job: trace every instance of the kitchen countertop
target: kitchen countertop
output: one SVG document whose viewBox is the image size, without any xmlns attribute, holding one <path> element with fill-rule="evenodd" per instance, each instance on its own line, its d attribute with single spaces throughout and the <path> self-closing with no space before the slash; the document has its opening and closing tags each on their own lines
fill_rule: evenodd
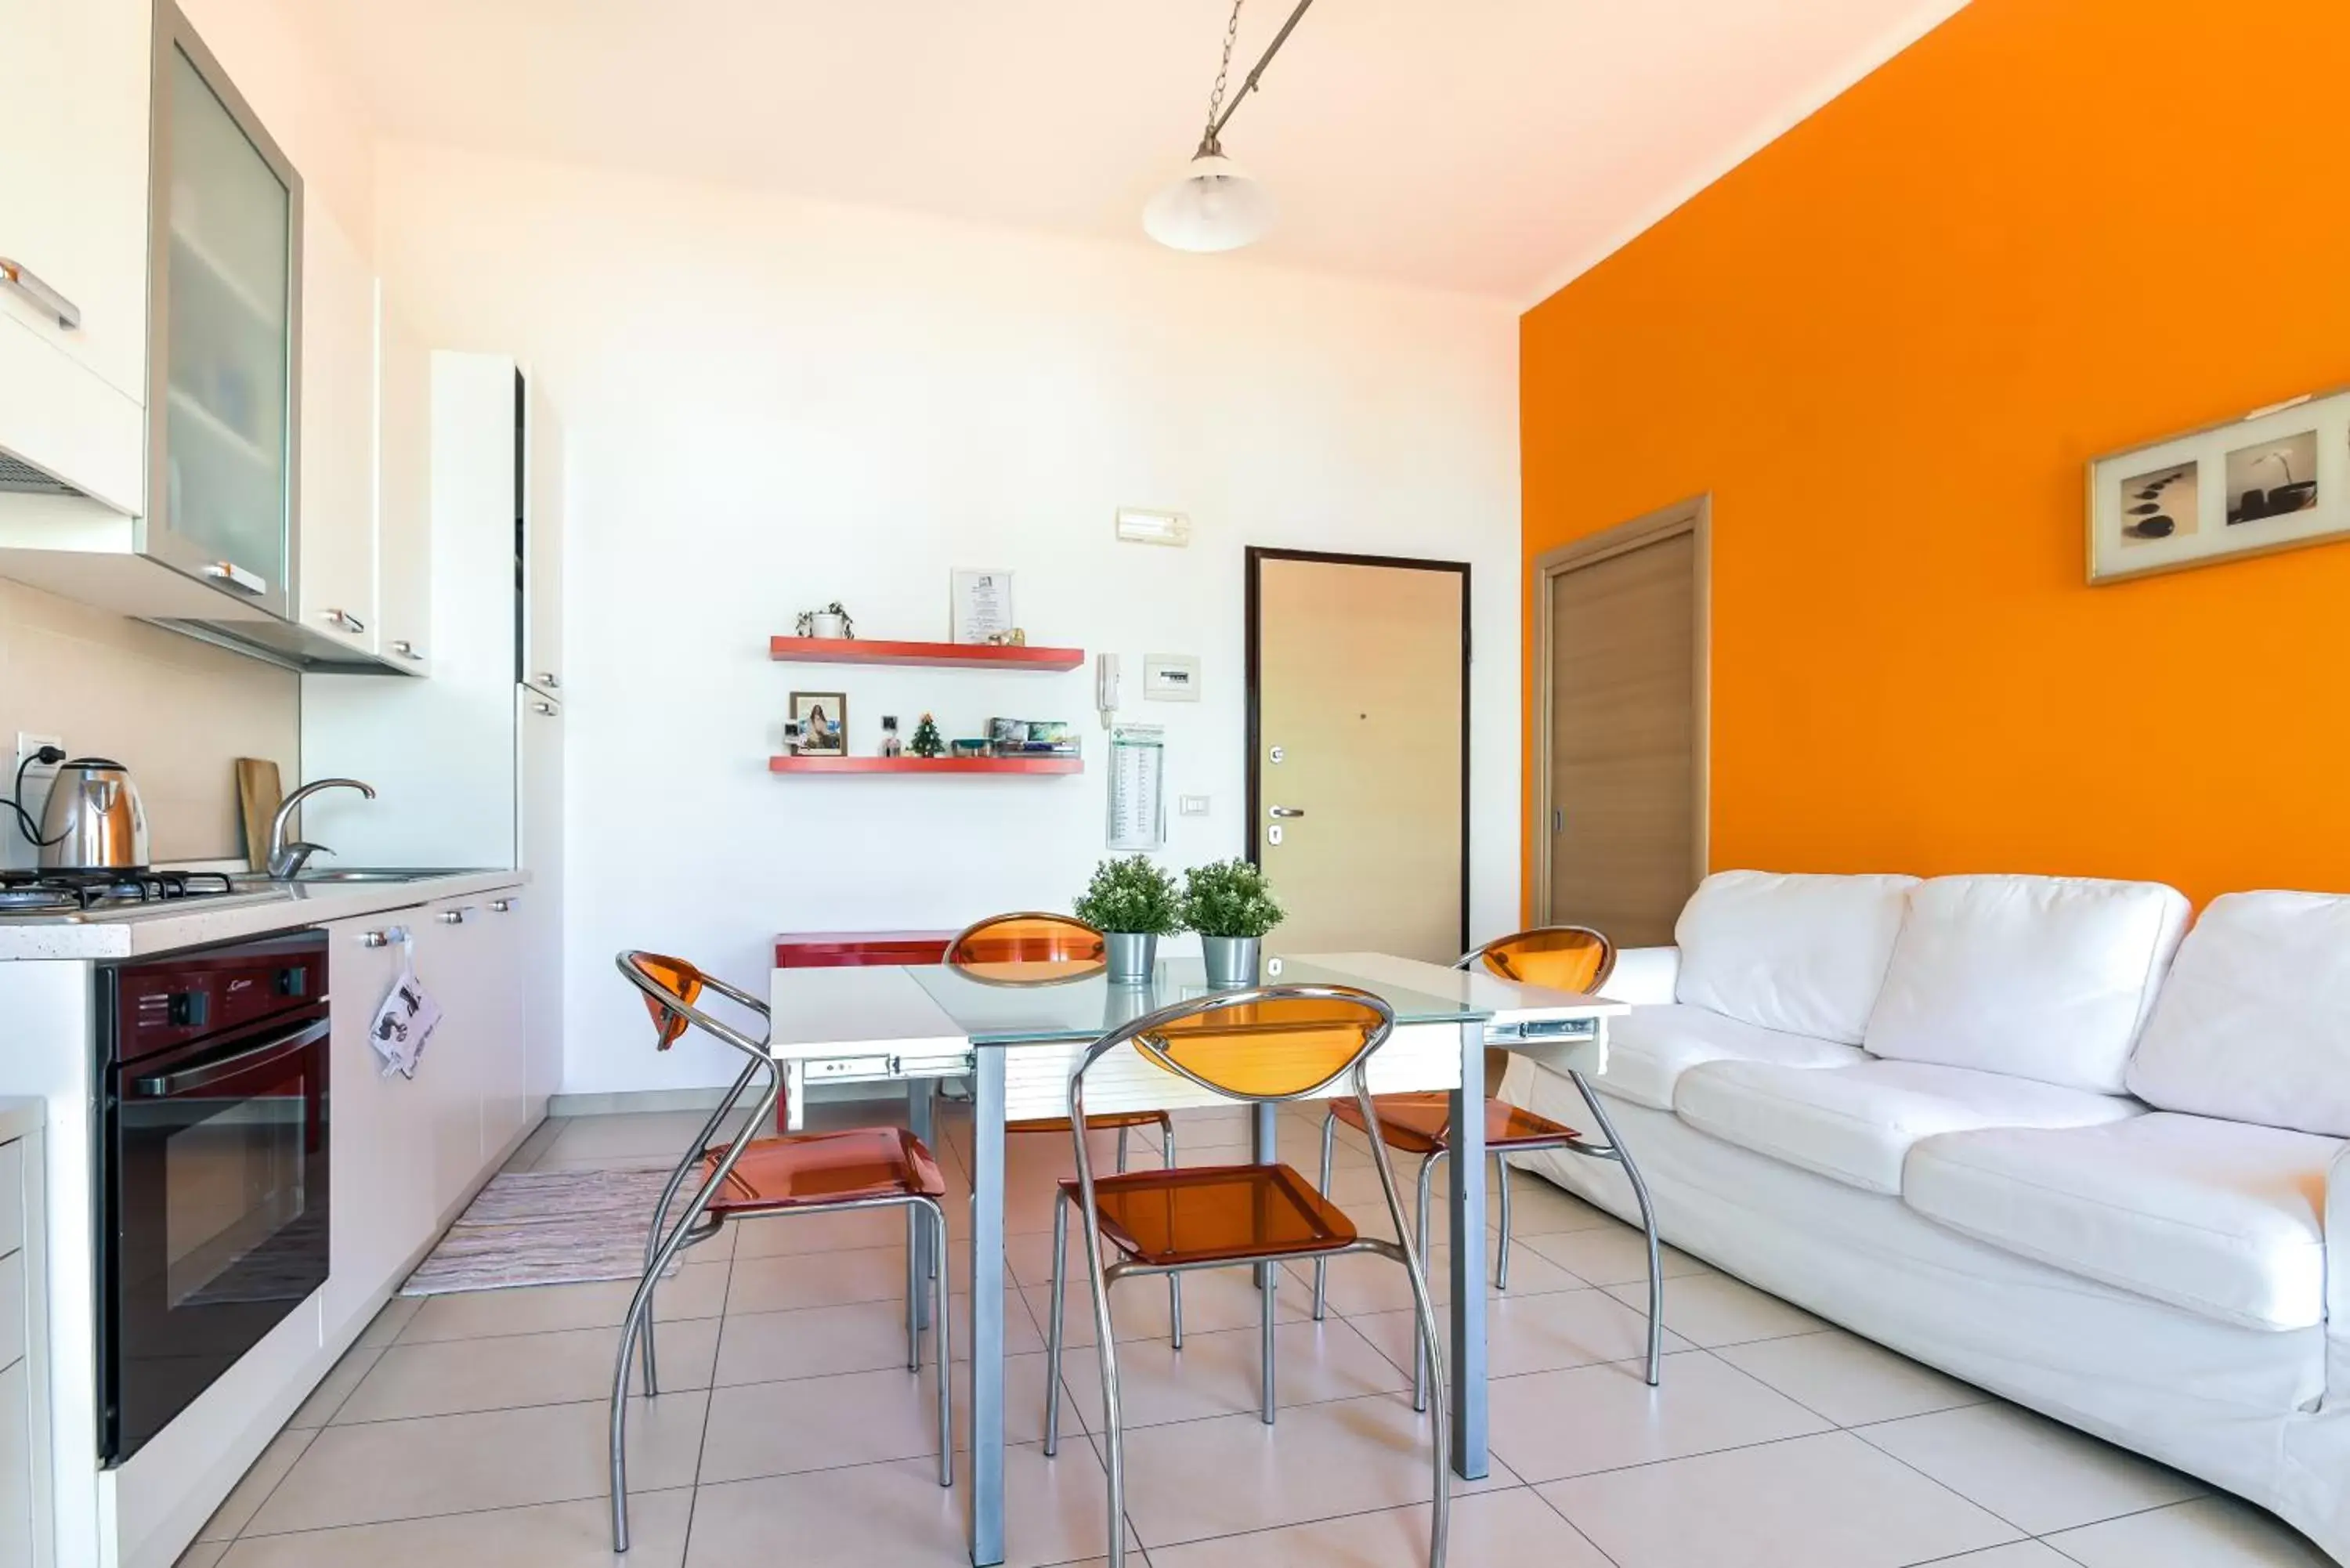
<svg viewBox="0 0 2350 1568">
<path fill-rule="evenodd" d="M 433 901 L 528 884 L 529 872 L 505 868 L 428 877 L 406 882 L 302 883 L 252 895 L 236 894 L 68 916 L 0 919 L 0 961 L 103 961 L 142 955 L 413 908 Z"/>
</svg>

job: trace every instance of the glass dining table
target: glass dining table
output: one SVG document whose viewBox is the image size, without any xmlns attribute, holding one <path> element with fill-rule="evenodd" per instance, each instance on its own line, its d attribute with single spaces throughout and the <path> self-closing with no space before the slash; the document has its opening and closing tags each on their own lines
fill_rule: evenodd
<svg viewBox="0 0 2350 1568">
<path fill-rule="evenodd" d="M 774 971 L 771 1050 L 788 1073 L 787 1107 L 795 1126 L 812 1084 L 905 1082 L 914 1131 L 931 1138 L 933 1091 L 942 1078 L 968 1078 L 972 1091 L 972 1248 L 956 1286 L 972 1300 L 969 1399 L 971 1442 L 967 1480 L 971 1559 L 977 1568 L 1004 1562 L 1005 1124 L 1014 1120 L 1067 1116 L 1069 1075 L 1087 1044 L 1135 1017 L 1211 992 L 1198 960 L 1162 961 L 1148 983 L 1112 982 L 1100 971 L 1038 980 L 1031 969 L 929 965 Z M 1449 1197 L 1450 1236 L 1481 1238 L 1487 1231 L 1482 1064 L 1488 1046 L 1505 1046 L 1588 1075 L 1604 1072 L 1607 1021 L 1627 1009 L 1602 998 L 1530 986 L 1475 971 L 1380 954 L 1269 955 L 1262 983 L 1355 986 L 1381 997 L 1394 1012 L 1397 1027 L 1368 1064 L 1374 1093 L 1450 1092 L 1454 1150 Z M 1487 1475 L 1485 1246 L 1450 1248 L 1450 1390 L 1453 1468 L 1464 1480 Z M 1232 1104 L 1135 1054 L 1103 1060 L 1087 1079 L 1089 1113 L 1204 1107 Z M 1253 1106 L 1253 1158 L 1276 1160 L 1276 1106 Z"/>
</svg>

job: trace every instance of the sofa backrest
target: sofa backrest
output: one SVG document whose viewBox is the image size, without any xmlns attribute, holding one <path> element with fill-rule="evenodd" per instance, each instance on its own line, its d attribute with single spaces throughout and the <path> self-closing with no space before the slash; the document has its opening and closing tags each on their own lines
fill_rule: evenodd
<svg viewBox="0 0 2350 1568">
<path fill-rule="evenodd" d="M 2350 1138 L 2350 897 L 2265 891 L 2224 895 L 2209 905 L 2180 948 L 2128 1070 L 2130 1090 L 2161 1109 Z"/>
<path fill-rule="evenodd" d="M 1900 928 L 1904 895 L 1918 878 L 1898 875 L 1801 875 L 1740 870 L 1717 873 L 1705 878 L 1679 915 L 1675 930 L 1681 955 L 1674 998 L 1756 1026 L 1853 1044 L 1861 1040 Z"/>
<path fill-rule="evenodd" d="M 2102 1093 L 2124 1093 L 2129 1058 L 2189 916 L 2185 896 L 2162 884 L 2023 876 L 1978 875 L 1935 877 L 1909 890 L 1908 911 L 1862 1044 L 1877 1056 L 1979 1069 Z"/>
</svg>

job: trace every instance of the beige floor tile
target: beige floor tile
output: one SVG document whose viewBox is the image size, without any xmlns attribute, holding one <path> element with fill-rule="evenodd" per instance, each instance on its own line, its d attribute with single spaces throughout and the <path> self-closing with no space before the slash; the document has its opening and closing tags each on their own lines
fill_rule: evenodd
<svg viewBox="0 0 2350 1568">
<path fill-rule="evenodd" d="M 931 1460 L 916 1460 L 701 1487 L 697 1496 L 688 1568 L 733 1568 L 787 1561 L 795 1568 L 943 1568 L 968 1561 L 964 1490 L 940 1488 Z M 1058 1459 L 1046 1461 L 1035 1447 L 1013 1447 L 1006 1455 L 1006 1568 L 1071 1563 L 1105 1550 L 1105 1486 L 1100 1464 L 1086 1442 L 1065 1443 Z"/>
<path fill-rule="evenodd" d="M 546 1150 L 546 1157 L 560 1160 L 621 1155 L 673 1165 L 694 1140 L 707 1118 L 707 1111 L 674 1111 L 591 1116 L 570 1118 Z M 740 1126 L 747 1114 L 739 1112 L 732 1126 Z"/>
<path fill-rule="evenodd" d="M 905 1355 L 903 1304 L 889 1300 L 776 1313 L 738 1314 L 727 1319 L 720 1342 L 715 1381 L 722 1386 L 880 1370 L 903 1366 Z M 1019 1294 L 1005 1293 L 1006 1355 L 1014 1355 L 1042 1352 L 1045 1344 Z M 951 1352 L 956 1361 L 968 1361 L 972 1338 L 969 1296 L 951 1296 Z M 924 1334 L 923 1355 L 934 1355 L 930 1335 Z"/>
<path fill-rule="evenodd" d="M 328 1375 L 287 1423 L 289 1428 L 318 1428 L 327 1425 L 385 1352 L 380 1347 L 354 1345 Z"/>
<path fill-rule="evenodd" d="M 1935 1559 L 1927 1568 L 2078 1568 L 2078 1564 L 2040 1542 L 2028 1540 L 1971 1552 Z"/>
<path fill-rule="evenodd" d="M 400 1345 L 619 1326 L 636 1289 L 634 1281 L 616 1282 L 452 1293 L 426 1298 L 398 1337 Z M 657 1323 L 718 1317 L 724 1309 L 730 1265 L 723 1260 L 687 1262 L 656 1291 L 654 1309 Z"/>
<path fill-rule="evenodd" d="M 712 1397 L 701 1470 L 704 1483 L 864 1465 L 937 1453 L 935 1368 L 928 1362 L 918 1376 L 898 1366 L 872 1372 L 722 1387 Z M 1013 1444 L 1042 1441 L 1045 1357 L 1035 1355 L 1006 1358 L 1006 1440 Z M 952 1387 L 957 1449 L 968 1448 L 969 1384 L 966 1369 L 958 1367 Z M 1065 1391 L 1062 1417 L 1064 1437 L 1082 1443 L 1086 1422 Z"/>
<path fill-rule="evenodd" d="M 1520 1241 L 1536 1236 L 1621 1228 L 1617 1218 L 1531 1171 L 1516 1169 L 1513 1176 L 1513 1235 Z M 1489 1222 L 1499 1225 L 1498 1196 L 1489 1190 Z"/>
<path fill-rule="evenodd" d="M 1609 1218 L 1606 1223 L 1564 1232 L 1528 1234 L 1523 1245 L 1594 1285 L 1638 1284 L 1645 1290 L 1648 1274 L 1646 1242 L 1642 1232 Z M 1660 1249 L 1661 1270 L 1667 1279 L 1700 1276 L 1711 1272 L 1703 1262 L 1669 1246 Z"/>
<path fill-rule="evenodd" d="M 1817 1333 L 1829 1325 L 1804 1311 L 1727 1275 L 1711 1272 L 1668 1280 L 1664 1289 L 1664 1320 L 1668 1329 L 1708 1348 L 1760 1340 Z M 1644 1312 L 1648 1295 L 1645 1285 L 1609 1285 L 1607 1293 Z"/>
<path fill-rule="evenodd" d="M 537 1159 L 542 1158 L 569 1123 L 567 1118 L 548 1117 L 545 1119 L 530 1133 L 509 1157 L 502 1169 L 510 1172 L 527 1171 L 533 1169 Z"/>
<path fill-rule="evenodd" d="M 615 1327 L 395 1345 L 387 1351 L 334 1417 L 338 1426 L 580 1402 L 609 1395 L 619 1334 Z M 661 1326 L 658 1345 L 659 1370 L 664 1392 L 709 1387 L 720 1328 L 717 1319 L 696 1319 Z"/>
<path fill-rule="evenodd" d="M 322 1430 L 248 1527 L 248 1534 L 269 1534 L 592 1498 L 607 1494 L 607 1405 L 599 1402 L 331 1428 Z M 689 1391 L 634 1402 L 629 1419 L 631 1486 L 648 1491 L 689 1485 L 694 1478 L 708 1400 L 707 1392 Z"/>
<path fill-rule="evenodd" d="M 1366 1252 L 1336 1258 L 1329 1263 L 1328 1302 L 1330 1310 L 1351 1316 L 1409 1310 L 1413 1303 L 1408 1273 L 1392 1260 Z M 1507 1296 L 1521 1297 L 1587 1289 L 1586 1282 L 1518 1243 L 1513 1246 L 1511 1282 Z M 1440 1306 L 1451 1301 L 1451 1247 L 1441 1241 L 1432 1249 L 1428 1282 L 1432 1301 Z M 1497 1236 L 1488 1232 L 1486 1284 L 1491 1292 L 1500 1250 Z M 1314 1269 L 1310 1262 L 1287 1264 L 1292 1278 L 1302 1282 L 1310 1296 Z"/>
<path fill-rule="evenodd" d="M 421 1298 L 395 1296 L 391 1298 L 357 1339 L 356 1344 L 359 1347 L 379 1348 L 388 1346 L 395 1341 L 424 1304 Z"/>
<path fill-rule="evenodd" d="M 1432 1422 L 1414 1414 L 1406 1396 L 1386 1396 L 1295 1407 L 1270 1428 L 1251 1414 L 1136 1428 L 1125 1434 L 1128 1513 L 1147 1547 L 1250 1532 L 1340 1515 L 1404 1507 L 1429 1500 L 1433 1494 Z M 1455 1485 L 1462 1492 L 1515 1487 L 1520 1481 L 1498 1458 L 1487 1480 Z"/>
<path fill-rule="evenodd" d="M 2237 1498 L 2214 1495 L 2054 1534 L 2048 1542 L 2085 1568 L 2333 1568 L 2333 1560 L 2273 1516 Z"/>
<path fill-rule="evenodd" d="M 1247 1268 L 1192 1272 L 1182 1276 L 1186 1334 L 1256 1326 L 1260 1313 L 1259 1296 Z M 1170 1337 L 1171 1330 L 1168 1290 L 1162 1278 L 1131 1276 L 1112 1287 L 1110 1302 L 1114 1331 L 1118 1340 Z M 1081 1274 L 1069 1282 L 1065 1299 L 1064 1331 L 1066 1345 L 1090 1346 L 1095 1341 L 1095 1315 L 1089 1285 Z M 1310 1290 L 1284 1280 L 1276 1294 L 1276 1323 L 1297 1321 L 1310 1316 Z M 1026 1286 L 1021 1293 L 1039 1327 L 1049 1324 L 1050 1293 L 1048 1285 Z"/>
<path fill-rule="evenodd" d="M 1331 1568 L 1424 1568 L 1429 1552 L 1430 1506 L 1353 1515 L 1232 1538 L 1157 1548 L 1151 1554 L 1153 1568 L 1299 1568 L 1303 1565 L 1327 1565 Z M 1605 1558 L 1534 1490 L 1520 1489 L 1458 1498 L 1453 1506 L 1448 1545 L 1449 1561 L 1472 1568 L 1611 1568 Z"/>
<path fill-rule="evenodd" d="M 608 1507 L 602 1499 L 349 1527 L 296 1534 L 247 1538 L 235 1545 L 221 1568 L 416 1568 L 420 1564 L 505 1568 L 609 1568 L 617 1561 L 611 1552 Z M 631 1549 L 625 1561 L 629 1568 L 681 1568 L 693 1498 L 690 1489 L 632 1492 L 629 1512 Z"/>
<path fill-rule="evenodd" d="M 902 1301 L 907 1290 L 906 1260 L 902 1245 L 837 1251 L 820 1256 L 791 1255 L 739 1260 L 733 1264 L 725 1310 L 730 1314 L 781 1311 L 871 1301 Z"/>
<path fill-rule="evenodd" d="M 878 1248 L 903 1248 L 906 1222 L 902 1209 L 781 1215 L 743 1221 L 732 1226 L 736 1235 L 734 1259 L 742 1260 Z"/>
<path fill-rule="evenodd" d="M 1644 1383 L 1644 1363 L 1627 1361 L 1496 1380 L 1490 1384 L 1492 1450 L 1528 1480 L 1538 1482 L 1823 1432 L 1831 1427 L 1818 1416 L 1710 1355 L 1692 1354 L 1667 1357 L 1659 1387 Z"/>
<path fill-rule="evenodd" d="M 1534 1296 L 1488 1299 L 1488 1376 L 1503 1378 L 1646 1356 L 1646 1316 L 1601 1292 L 1585 1290 Z M 1415 1314 L 1399 1312 L 1348 1320 L 1389 1360 L 1408 1370 L 1414 1355 Z M 1668 1354 L 1692 1349 L 1690 1344 L 1668 1331 L 1662 1344 Z M 1441 1313 L 1438 1330 L 1449 1345 L 1450 1326 Z"/>
<path fill-rule="evenodd" d="M 174 1568 L 216 1568 L 229 1549 L 229 1542 L 199 1542 L 190 1546 L 176 1561 Z"/>
<path fill-rule="evenodd" d="M 2201 1496 L 2203 1485 L 2178 1472 L 2012 1405 L 1993 1403 L 1926 1415 L 1866 1428 L 1857 1435 L 2032 1535 L 2043 1535 Z"/>
<path fill-rule="evenodd" d="M 1829 1329 L 1823 1332 L 1728 1345 L 1716 1352 L 1721 1357 L 1840 1426 L 1857 1426 L 1986 1402 L 1992 1396 L 1842 1330 Z"/>
<path fill-rule="evenodd" d="M 1168 1341 L 1146 1340 L 1121 1345 L 1118 1359 L 1122 1408 L 1128 1429 L 1164 1423 L 1259 1411 L 1260 1339 L 1256 1330 L 1189 1334 L 1180 1353 Z M 1319 1324 L 1307 1321 L 1276 1326 L 1276 1401 L 1283 1407 L 1364 1397 L 1402 1389 L 1409 1380 L 1342 1320 L 1335 1318 Z M 1064 1379 L 1078 1405 L 1089 1414 L 1099 1410 L 1101 1384 L 1098 1357 L 1089 1347 L 1065 1355 Z"/>
<path fill-rule="evenodd" d="M 317 1437 L 317 1428 L 294 1428 L 281 1433 L 268 1445 L 198 1533 L 198 1542 L 229 1541 L 244 1532 Z"/>
<path fill-rule="evenodd" d="M 1544 1485 L 1539 1491 L 1620 1568 L 1900 1568 L 2017 1540 L 2013 1528 L 1846 1434 L 1833 1433 L 1589 1475 Z"/>
</svg>

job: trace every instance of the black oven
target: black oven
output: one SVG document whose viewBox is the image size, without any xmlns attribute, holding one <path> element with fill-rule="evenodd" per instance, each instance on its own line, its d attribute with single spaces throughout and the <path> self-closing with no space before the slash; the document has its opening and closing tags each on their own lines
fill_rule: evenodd
<svg viewBox="0 0 2350 1568">
<path fill-rule="evenodd" d="M 129 1458 L 327 1281 L 329 1262 L 328 1089 L 329 1023 L 326 934 L 311 931 L 99 967 L 99 975 L 98 1280 L 100 1459 L 110 1467 Z"/>
</svg>

